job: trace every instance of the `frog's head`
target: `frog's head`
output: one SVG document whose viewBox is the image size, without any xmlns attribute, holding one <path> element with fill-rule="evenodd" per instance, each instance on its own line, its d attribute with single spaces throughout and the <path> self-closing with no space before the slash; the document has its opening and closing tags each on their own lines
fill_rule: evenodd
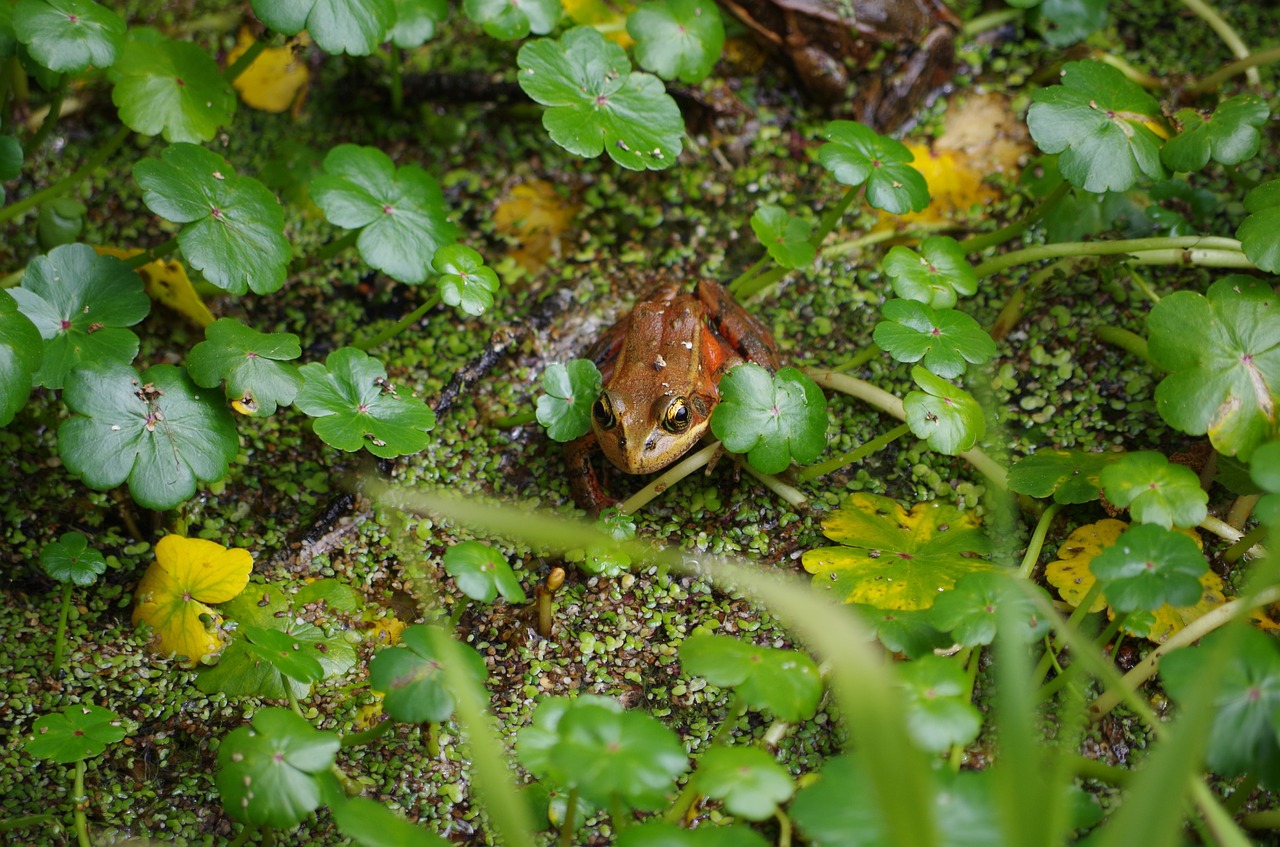
<svg viewBox="0 0 1280 847">
<path fill-rule="evenodd" d="M 602 392 L 592 407 L 592 427 L 602 451 L 613 464 L 627 473 L 642 474 L 660 470 L 683 456 L 701 439 L 709 424 L 709 416 L 716 398 L 705 394 L 661 394 L 656 397 L 631 394 L 622 390 L 610 389 Z"/>
</svg>

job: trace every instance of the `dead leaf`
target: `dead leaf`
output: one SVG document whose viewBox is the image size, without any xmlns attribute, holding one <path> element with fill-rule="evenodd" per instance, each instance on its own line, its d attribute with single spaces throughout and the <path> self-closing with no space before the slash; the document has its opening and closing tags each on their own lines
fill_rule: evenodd
<svg viewBox="0 0 1280 847">
<path fill-rule="evenodd" d="M 266 47 L 233 82 L 243 101 L 252 108 L 271 113 L 284 112 L 304 97 L 310 78 L 310 71 L 293 46 L 305 44 L 305 41 L 292 43 L 283 47 Z M 247 27 L 240 30 L 236 45 L 227 55 L 228 66 L 234 63 L 256 40 Z"/>
<path fill-rule="evenodd" d="M 147 294 L 153 301 L 177 312 L 202 328 L 206 327 L 216 319 L 196 292 L 182 263 L 176 260 L 158 259 L 136 269 L 144 283 Z M 123 259 L 128 259 L 145 252 L 136 248 L 123 249 L 105 246 L 94 246 L 95 251 L 101 255 L 108 255 Z"/>
<path fill-rule="evenodd" d="M 499 203 L 494 214 L 494 224 L 499 233 L 509 237 L 517 245 L 508 255 L 529 272 L 538 271 L 551 257 L 560 253 L 561 237 L 569 229 L 580 209 L 580 205 L 566 200 L 552 184 L 543 180 L 533 179 L 514 186 Z"/>
</svg>

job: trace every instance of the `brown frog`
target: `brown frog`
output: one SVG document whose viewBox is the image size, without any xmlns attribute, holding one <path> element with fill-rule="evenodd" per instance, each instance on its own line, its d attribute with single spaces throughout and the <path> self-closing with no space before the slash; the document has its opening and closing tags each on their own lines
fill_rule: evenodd
<svg viewBox="0 0 1280 847">
<path fill-rule="evenodd" d="M 775 371 L 778 366 L 774 340 L 765 325 L 747 313 L 718 282 L 703 280 L 693 294 L 681 292 L 678 284 L 665 285 L 639 302 L 602 337 L 588 354 L 601 371 L 604 388 L 592 407 L 592 433 L 566 445 L 572 492 L 579 505 L 593 514 L 612 502 L 600 485 L 590 458 L 597 448 L 624 473 L 643 474 L 663 469 L 687 453 L 708 429 L 711 412 L 719 400 L 718 382 L 728 368 L 748 360 Z"/>
<path fill-rule="evenodd" d="M 961 22 L 938 0 L 718 0 L 725 7 L 771 49 L 786 56 L 807 90 L 817 99 L 834 104 L 845 98 L 850 79 L 847 67 L 862 68 L 882 49 L 887 51 L 877 70 L 858 77 L 854 113 L 861 121 L 881 131 L 891 131 L 912 116 L 928 93 L 949 81 L 954 67 L 954 39 Z"/>
</svg>

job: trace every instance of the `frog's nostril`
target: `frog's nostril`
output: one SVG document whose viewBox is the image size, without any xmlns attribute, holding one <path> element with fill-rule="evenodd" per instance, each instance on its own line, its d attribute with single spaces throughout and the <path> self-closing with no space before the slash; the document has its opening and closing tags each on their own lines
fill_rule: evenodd
<svg viewBox="0 0 1280 847">
<path fill-rule="evenodd" d="M 645 451 L 651 451 L 656 449 L 657 444 L 655 439 L 650 439 L 645 442 Z"/>
</svg>

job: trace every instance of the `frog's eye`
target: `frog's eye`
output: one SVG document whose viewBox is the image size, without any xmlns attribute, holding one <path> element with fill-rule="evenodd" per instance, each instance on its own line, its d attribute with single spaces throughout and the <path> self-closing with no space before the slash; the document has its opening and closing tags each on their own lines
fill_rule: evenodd
<svg viewBox="0 0 1280 847">
<path fill-rule="evenodd" d="M 592 417 L 596 424 L 603 429 L 611 429 L 616 425 L 617 421 L 611 402 L 606 394 L 601 394 L 593 404 L 592 409 Z"/>
<path fill-rule="evenodd" d="M 683 397 L 676 397 L 667 407 L 663 415 L 662 427 L 670 433 L 680 433 L 688 429 L 691 422 L 691 417 L 687 402 Z"/>
</svg>

